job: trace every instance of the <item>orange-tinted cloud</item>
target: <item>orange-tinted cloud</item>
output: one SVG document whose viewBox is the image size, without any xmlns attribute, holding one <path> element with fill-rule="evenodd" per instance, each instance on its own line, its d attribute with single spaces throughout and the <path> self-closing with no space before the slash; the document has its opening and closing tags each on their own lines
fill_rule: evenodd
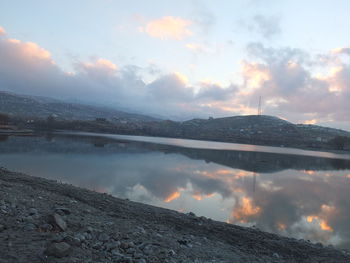
<svg viewBox="0 0 350 263">
<path fill-rule="evenodd" d="M 172 193 L 167 197 L 164 199 L 164 202 L 168 203 L 173 201 L 174 200 L 178 199 L 181 195 L 180 192 L 176 191 L 177 192 Z"/>
<path fill-rule="evenodd" d="M 162 39 L 162 40 L 169 39 L 181 40 L 186 37 L 190 36 L 193 34 L 189 27 L 192 23 L 190 20 L 188 20 L 176 17 L 168 16 L 163 17 L 163 18 L 151 21 L 144 27 L 140 27 L 140 31 L 148 34 L 149 36 Z"/>
<path fill-rule="evenodd" d="M 214 193 L 208 194 L 207 195 L 199 193 L 196 193 L 192 195 L 193 198 L 199 201 L 203 200 L 205 198 L 209 198 L 214 196 Z"/>
<path fill-rule="evenodd" d="M 315 222 L 319 225 L 322 230 L 327 231 L 333 231 L 333 228 L 330 226 L 329 225 L 326 220 L 321 218 L 318 216 L 310 215 L 312 216 L 307 216 L 307 222 L 311 223 Z"/>
<path fill-rule="evenodd" d="M 0 36 L 3 35 L 7 34 L 6 33 L 5 29 L 4 28 L 0 26 Z"/>
<path fill-rule="evenodd" d="M 99 58 L 93 63 L 82 63 L 82 66 L 87 70 L 99 71 L 103 71 L 111 74 L 115 72 L 118 68 L 115 64 L 108 60 L 103 58 Z"/>
<path fill-rule="evenodd" d="M 54 63 L 52 59 L 51 60 L 51 56 L 50 52 L 41 47 L 35 43 L 33 42 L 21 42 L 20 40 L 14 39 L 6 39 L 7 43 L 11 45 L 13 49 L 17 49 L 17 56 L 21 56 L 23 58 L 29 59 L 33 59 L 49 61 L 52 63 Z"/>
<path fill-rule="evenodd" d="M 261 208 L 257 206 L 254 205 L 252 199 L 251 199 L 247 197 L 243 197 L 240 201 L 240 203 L 238 207 L 233 210 L 232 216 L 235 222 L 239 222 L 243 223 L 248 221 L 248 218 L 259 214 L 261 212 Z"/>
<path fill-rule="evenodd" d="M 350 47 L 343 47 L 341 48 L 336 48 L 331 51 L 333 54 L 346 54 L 350 55 Z"/>
<path fill-rule="evenodd" d="M 242 72 L 245 83 L 246 89 L 242 92 L 247 93 L 248 93 L 255 89 L 260 88 L 263 84 L 265 82 L 271 79 L 270 73 L 268 69 L 264 65 L 256 63 L 250 63 L 243 61 L 242 64 Z"/>
<path fill-rule="evenodd" d="M 307 124 L 316 124 L 317 122 L 317 120 L 316 119 L 312 119 L 310 120 L 306 120 L 302 123 Z"/>
</svg>

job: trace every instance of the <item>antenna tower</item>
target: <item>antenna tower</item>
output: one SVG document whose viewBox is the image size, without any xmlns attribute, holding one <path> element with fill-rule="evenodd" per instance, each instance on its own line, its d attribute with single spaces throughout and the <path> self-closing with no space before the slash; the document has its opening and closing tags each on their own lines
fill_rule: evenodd
<svg viewBox="0 0 350 263">
<path fill-rule="evenodd" d="M 259 116 L 262 115 L 261 102 L 261 96 L 259 96 L 259 100 L 258 109 L 258 114 Z"/>
</svg>

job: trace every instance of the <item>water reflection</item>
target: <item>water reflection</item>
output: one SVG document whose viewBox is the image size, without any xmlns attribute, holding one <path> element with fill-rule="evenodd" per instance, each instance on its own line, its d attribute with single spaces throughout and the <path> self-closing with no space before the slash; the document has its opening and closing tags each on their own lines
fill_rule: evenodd
<svg viewBox="0 0 350 263">
<path fill-rule="evenodd" d="M 7 140 L 8 138 L 8 136 L 4 135 L 0 135 L 0 142 L 3 142 Z"/>
<path fill-rule="evenodd" d="M 190 211 L 222 221 L 245 225 L 255 225 L 263 230 L 350 248 L 350 204 L 348 191 L 350 184 L 350 161 L 310 157 L 267 153 L 192 149 L 138 142 L 116 141 L 104 138 L 63 137 L 37 138 L 11 138 L 0 143 L 0 165 L 15 170 L 63 181 L 102 192 L 108 192 L 120 197 L 186 212 Z"/>
</svg>

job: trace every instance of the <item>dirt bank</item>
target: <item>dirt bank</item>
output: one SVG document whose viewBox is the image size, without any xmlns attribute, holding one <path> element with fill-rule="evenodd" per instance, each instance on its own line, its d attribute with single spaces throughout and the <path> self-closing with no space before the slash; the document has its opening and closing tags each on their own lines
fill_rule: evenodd
<svg viewBox="0 0 350 263">
<path fill-rule="evenodd" d="M 151 262 L 339 262 L 350 262 L 350 253 L 330 247 L 325 247 L 320 244 L 312 244 L 306 241 L 283 237 L 257 230 L 214 221 L 203 217 L 198 217 L 191 213 L 186 214 L 120 199 L 111 196 L 40 178 L 12 172 L 0 168 L 0 262 L 136 262 L 140 263 Z"/>
</svg>

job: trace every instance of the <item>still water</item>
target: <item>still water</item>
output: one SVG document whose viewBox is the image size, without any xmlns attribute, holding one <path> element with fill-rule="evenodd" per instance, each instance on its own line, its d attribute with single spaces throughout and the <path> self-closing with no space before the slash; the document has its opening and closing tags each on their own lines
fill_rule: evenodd
<svg viewBox="0 0 350 263">
<path fill-rule="evenodd" d="M 60 134 L 34 137 L 0 137 L 0 165 L 8 169 L 69 183 L 101 192 L 107 192 L 115 196 L 184 212 L 193 212 L 199 216 L 205 216 L 217 220 L 247 226 L 255 226 L 266 231 L 342 247 L 350 248 L 350 156 L 285 149 L 276 149 L 270 147 L 224 144 L 220 149 L 220 143 L 185 140 L 128 136 L 76 134 Z"/>
</svg>

